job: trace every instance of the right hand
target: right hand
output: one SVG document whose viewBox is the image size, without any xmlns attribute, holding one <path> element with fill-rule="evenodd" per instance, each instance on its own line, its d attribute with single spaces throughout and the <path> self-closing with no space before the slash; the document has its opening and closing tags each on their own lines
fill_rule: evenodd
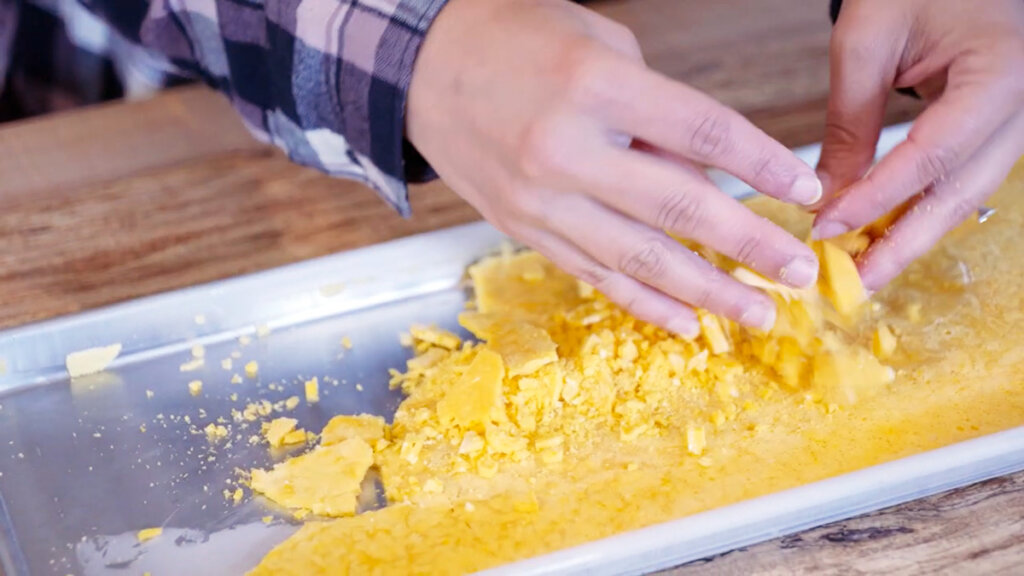
<svg viewBox="0 0 1024 576">
<path fill-rule="evenodd" d="M 818 201 L 822 188 L 811 168 L 735 112 L 699 92 L 647 69 L 634 36 L 625 27 L 564 0 L 451 0 L 430 28 L 418 57 L 409 92 L 406 126 L 409 139 L 449 185 L 502 231 L 532 247 L 639 318 L 689 338 L 700 333 L 694 306 L 760 329 L 770 328 L 775 319 L 774 301 L 765 294 L 739 282 L 671 238 L 669 234 L 701 243 L 766 275 L 794 287 L 810 286 L 817 278 L 818 261 L 806 245 L 718 190 L 698 166 L 711 165 L 733 174 L 761 192 L 782 200 L 807 205 Z"/>
</svg>

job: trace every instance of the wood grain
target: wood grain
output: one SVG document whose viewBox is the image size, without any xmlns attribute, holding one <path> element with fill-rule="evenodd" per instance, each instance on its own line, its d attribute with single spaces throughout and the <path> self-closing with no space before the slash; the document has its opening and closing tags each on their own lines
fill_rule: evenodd
<svg viewBox="0 0 1024 576">
<path fill-rule="evenodd" d="M 136 297 L 264 269 L 406 235 L 478 219 L 474 211 L 441 183 L 413 188 L 414 219 L 402 220 L 362 185 L 330 179 L 290 163 L 279 153 L 250 140 L 223 98 L 201 88 L 183 88 L 140 102 L 111 104 L 0 127 L 0 327 L 8 327 Z M 595 9 L 630 26 L 637 33 L 649 63 L 663 73 L 686 82 L 742 112 L 773 137 L 792 147 L 821 140 L 827 99 L 829 25 L 824 0 L 612 0 L 594 3 Z M 677 568 L 665 574 L 914 573 L 1014 573 L 1024 562 L 1024 474 L 1017 474 Z M 894 96 L 885 115 L 888 123 L 911 119 L 921 108 L 916 101 Z"/>
</svg>

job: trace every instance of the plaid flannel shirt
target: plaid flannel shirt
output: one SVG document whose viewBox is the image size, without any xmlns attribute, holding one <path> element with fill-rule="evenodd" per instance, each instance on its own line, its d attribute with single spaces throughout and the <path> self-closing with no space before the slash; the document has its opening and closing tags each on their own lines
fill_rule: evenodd
<svg viewBox="0 0 1024 576">
<path fill-rule="evenodd" d="M 405 216 L 409 214 L 406 182 L 432 178 L 431 170 L 404 138 L 404 111 L 413 65 L 426 31 L 447 0 L 0 0 L 0 117 L 11 119 L 124 95 L 134 97 L 196 77 L 225 94 L 255 137 L 283 148 L 292 160 L 330 174 L 365 182 Z"/>
</svg>

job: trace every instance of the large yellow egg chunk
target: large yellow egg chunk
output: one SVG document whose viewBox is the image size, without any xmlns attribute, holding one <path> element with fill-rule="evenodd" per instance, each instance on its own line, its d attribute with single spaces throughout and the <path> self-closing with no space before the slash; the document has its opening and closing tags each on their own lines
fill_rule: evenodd
<svg viewBox="0 0 1024 576">
<path fill-rule="evenodd" d="M 487 349 L 480 349 L 465 372 L 437 404 L 437 413 L 442 423 L 467 429 L 503 419 L 503 402 L 502 383 L 505 373 L 504 362 L 499 354 Z"/>
</svg>

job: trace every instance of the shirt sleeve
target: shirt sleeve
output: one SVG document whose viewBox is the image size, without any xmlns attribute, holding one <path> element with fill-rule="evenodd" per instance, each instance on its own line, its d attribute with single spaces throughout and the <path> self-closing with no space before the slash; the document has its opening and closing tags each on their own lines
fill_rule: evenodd
<svg viewBox="0 0 1024 576">
<path fill-rule="evenodd" d="M 448 0 L 79 0 L 128 39 L 164 57 L 175 71 L 197 77 L 226 95 L 254 136 L 282 148 L 293 161 L 336 176 L 357 180 L 368 185 L 406 217 L 410 213 L 406 183 L 434 178 L 429 166 L 404 138 L 405 104 L 413 66 L 426 31 Z"/>
</svg>

